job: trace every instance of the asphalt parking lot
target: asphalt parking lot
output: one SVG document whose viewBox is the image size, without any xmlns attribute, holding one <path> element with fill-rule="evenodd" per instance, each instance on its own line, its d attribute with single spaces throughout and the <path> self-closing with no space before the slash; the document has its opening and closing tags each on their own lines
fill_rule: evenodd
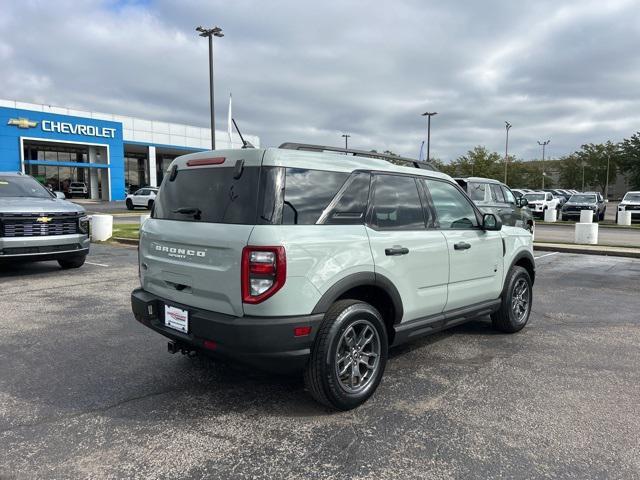
<svg viewBox="0 0 640 480">
<path fill-rule="evenodd" d="M 166 340 L 132 320 L 128 294 L 138 283 L 135 248 L 95 244 L 87 264 L 78 271 L 60 271 L 55 262 L 0 269 L 0 478 L 363 478 L 640 478 L 640 259 L 537 253 L 538 272 L 532 316 L 526 329 L 515 335 L 496 334 L 485 318 L 416 342 L 393 352 L 380 388 L 370 401 L 355 411 L 331 414 L 311 401 L 299 378 L 278 377 L 201 358 L 192 359 L 166 354 Z"/>
</svg>

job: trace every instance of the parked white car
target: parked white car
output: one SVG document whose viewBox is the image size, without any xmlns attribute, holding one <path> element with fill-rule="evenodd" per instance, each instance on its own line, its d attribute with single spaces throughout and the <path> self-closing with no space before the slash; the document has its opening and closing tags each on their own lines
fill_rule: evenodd
<svg viewBox="0 0 640 480">
<path fill-rule="evenodd" d="M 548 209 L 557 209 L 559 206 L 559 200 L 553 196 L 553 194 L 549 192 L 539 191 L 527 193 L 523 196 L 528 202 L 528 206 L 533 214 L 544 218 L 544 212 Z"/>
<path fill-rule="evenodd" d="M 68 193 L 69 197 L 72 198 L 76 196 L 81 196 L 87 199 L 88 195 L 88 188 L 85 182 L 72 182 L 69 184 Z"/>
<path fill-rule="evenodd" d="M 631 213 L 632 222 L 635 220 L 640 220 L 640 191 L 631 191 L 626 193 L 618 207 L 618 211 L 616 215 L 616 221 L 619 212 L 624 211 L 630 211 Z"/>
<path fill-rule="evenodd" d="M 152 187 L 145 187 L 138 190 L 132 194 L 127 195 L 125 202 L 127 209 L 132 210 L 137 207 L 142 207 L 146 208 L 150 210 L 153 206 L 158 190 L 158 188 Z"/>
</svg>

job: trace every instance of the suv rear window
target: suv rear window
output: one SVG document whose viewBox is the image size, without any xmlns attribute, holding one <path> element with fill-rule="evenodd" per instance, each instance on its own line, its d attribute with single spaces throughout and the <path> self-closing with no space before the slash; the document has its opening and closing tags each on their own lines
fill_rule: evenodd
<svg viewBox="0 0 640 480">
<path fill-rule="evenodd" d="M 178 171 L 175 178 L 172 182 L 169 175 L 165 176 L 160 190 L 154 205 L 153 217 L 158 219 L 188 221 L 198 221 L 212 223 L 243 224 L 254 224 L 256 220 L 256 215 L 260 167 L 245 167 L 239 178 L 234 178 L 234 168 L 221 167 L 223 168 L 206 168 L 184 169 Z"/>
</svg>

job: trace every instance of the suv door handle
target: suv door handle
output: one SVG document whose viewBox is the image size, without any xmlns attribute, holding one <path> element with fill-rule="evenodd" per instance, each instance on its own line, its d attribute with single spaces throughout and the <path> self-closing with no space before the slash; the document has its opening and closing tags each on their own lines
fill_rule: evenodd
<svg viewBox="0 0 640 480">
<path fill-rule="evenodd" d="M 454 249 L 457 250 L 466 250 L 471 248 L 471 246 L 469 243 L 463 242 L 459 242 L 455 244 L 454 245 Z"/>
<path fill-rule="evenodd" d="M 385 251 L 385 255 L 390 256 L 394 256 L 405 255 L 409 253 L 409 249 L 405 247 L 394 247 L 390 248 L 386 248 Z"/>
</svg>

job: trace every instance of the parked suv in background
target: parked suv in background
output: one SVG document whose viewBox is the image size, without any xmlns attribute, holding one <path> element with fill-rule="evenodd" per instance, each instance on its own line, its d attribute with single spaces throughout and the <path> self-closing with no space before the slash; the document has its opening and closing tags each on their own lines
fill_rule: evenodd
<svg viewBox="0 0 640 480">
<path fill-rule="evenodd" d="M 19 173 L 0 173 L 0 260 L 26 260 L 30 261 L 57 260 L 62 268 L 76 268 L 82 266 L 89 251 L 89 220 L 82 207 L 57 197 L 64 195 L 60 192 L 52 193 L 30 176 Z"/>
<path fill-rule="evenodd" d="M 135 192 L 126 196 L 125 202 L 127 209 L 132 210 L 136 207 L 142 207 L 146 208 L 150 210 L 153 206 L 156 196 L 158 189 L 154 187 L 143 187 Z"/>
<path fill-rule="evenodd" d="M 544 219 L 544 212 L 548 209 L 557 209 L 559 206 L 559 200 L 554 197 L 552 193 L 543 191 L 535 191 L 533 192 L 527 193 L 522 197 L 528 201 L 528 205 L 534 216 L 536 215 Z"/>
<path fill-rule="evenodd" d="M 606 211 L 606 203 L 602 195 L 596 192 L 573 194 L 563 206 L 561 212 L 561 219 L 564 220 L 579 219 L 582 210 L 588 209 L 594 212 L 593 220 L 596 221 L 604 220 Z"/>
<path fill-rule="evenodd" d="M 489 313 L 494 327 L 503 332 L 518 332 L 529 320 L 535 271 L 531 234 L 520 228 L 504 227 L 495 214 L 482 214 L 449 175 L 425 169 L 415 161 L 402 166 L 378 158 L 309 151 L 310 146 L 286 144 L 277 149 L 220 150 L 176 157 L 164 178 L 150 218 L 141 226 L 139 250 L 140 287 L 131 292 L 132 309 L 137 321 L 170 339 L 169 352 L 204 352 L 283 372 L 301 372 L 314 399 L 332 408 L 348 410 L 361 404 L 375 391 L 384 373 L 388 348 Z"/>
<path fill-rule="evenodd" d="M 626 193 L 619 205 L 616 214 L 616 224 L 618 220 L 618 213 L 622 211 L 631 211 L 631 217 L 632 223 L 636 219 L 640 219 L 640 191 L 631 191 Z"/>
<path fill-rule="evenodd" d="M 490 213 L 494 213 L 500 216 L 504 225 L 514 226 L 524 228 L 533 233 L 535 224 L 531 211 L 528 207 L 528 202 L 517 197 L 508 186 L 502 183 L 493 179 L 477 177 L 468 177 L 466 178 L 455 178 L 455 180 L 480 209 L 484 212 Z"/>
<path fill-rule="evenodd" d="M 87 185 L 83 182 L 70 182 L 68 190 L 69 197 L 81 196 L 88 199 L 88 189 Z"/>
</svg>

